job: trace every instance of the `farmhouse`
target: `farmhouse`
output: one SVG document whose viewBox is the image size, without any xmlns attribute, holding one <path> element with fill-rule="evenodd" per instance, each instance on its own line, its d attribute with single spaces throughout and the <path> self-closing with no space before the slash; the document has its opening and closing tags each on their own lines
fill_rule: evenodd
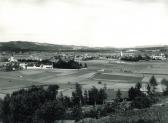
<svg viewBox="0 0 168 123">
<path fill-rule="evenodd" d="M 149 85 L 151 87 L 150 81 L 152 77 L 153 76 L 147 76 L 143 78 L 141 82 L 142 84 L 141 91 L 145 92 L 146 94 L 147 90 L 147 86 Z M 163 78 L 156 77 L 157 86 L 156 87 L 155 91 L 161 93 L 163 93 L 166 88 L 166 86 L 162 84 Z"/>
<path fill-rule="evenodd" d="M 17 58 L 16 60 L 12 55 L 8 60 L 10 62 L 17 62 Z"/>
<path fill-rule="evenodd" d="M 29 69 L 53 69 L 53 65 L 47 65 L 41 64 L 40 66 L 36 66 L 35 64 L 32 66 L 27 66 L 24 68 Z"/>
<path fill-rule="evenodd" d="M 23 69 L 27 69 L 27 64 L 25 63 L 20 63 L 19 66 Z"/>
<path fill-rule="evenodd" d="M 53 69 L 53 65 L 43 65 L 43 63 L 40 67 L 43 69 Z"/>
</svg>

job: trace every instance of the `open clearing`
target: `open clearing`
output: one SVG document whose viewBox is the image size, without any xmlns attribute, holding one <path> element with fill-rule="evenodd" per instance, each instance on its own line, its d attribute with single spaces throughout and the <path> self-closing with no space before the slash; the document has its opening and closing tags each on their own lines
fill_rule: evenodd
<svg viewBox="0 0 168 123">
<path fill-rule="evenodd" d="M 58 84 L 65 95 L 70 95 L 74 88 L 75 83 L 77 82 L 81 84 L 84 89 L 89 89 L 93 86 L 96 86 L 98 88 L 102 88 L 106 84 L 107 88 L 111 88 L 116 89 L 120 88 L 122 90 L 128 90 L 131 86 L 135 86 L 136 82 L 140 82 L 144 76 L 149 76 L 153 74 L 158 77 L 160 77 L 168 79 L 168 62 L 156 61 L 157 62 L 152 61 L 140 62 L 117 62 L 119 63 L 109 61 L 107 60 L 95 60 L 91 61 L 85 61 L 83 62 L 88 64 L 88 69 L 72 70 L 68 69 L 64 69 L 42 70 L 26 70 L 22 71 L 6 72 L 0 72 L 0 98 L 4 94 L 13 92 L 15 90 L 33 85 Z M 101 81 L 101 84 L 98 84 L 99 81 Z"/>
</svg>

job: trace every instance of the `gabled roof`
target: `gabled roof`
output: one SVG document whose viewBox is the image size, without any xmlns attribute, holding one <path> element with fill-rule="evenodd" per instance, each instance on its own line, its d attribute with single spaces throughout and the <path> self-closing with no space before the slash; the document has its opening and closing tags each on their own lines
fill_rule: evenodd
<svg viewBox="0 0 168 123">
<path fill-rule="evenodd" d="M 147 76 L 143 78 L 141 82 L 143 83 L 147 83 L 151 81 L 150 80 L 152 76 Z M 156 77 L 155 78 L 157 83 L 161 83 L 164 78 Z"/>
</svg>

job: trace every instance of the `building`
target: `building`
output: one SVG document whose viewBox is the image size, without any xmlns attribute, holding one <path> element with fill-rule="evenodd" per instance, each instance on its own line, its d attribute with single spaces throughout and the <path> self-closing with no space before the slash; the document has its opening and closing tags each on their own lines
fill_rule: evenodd
<svg viewBox="0 0 168 123">
<path fill-rule="evenodd" d="M 53 65 L 43 65 L 43 63 L 40 67 L 42 68 L 40 69 L 53 69 Z"/>
<path fill-rule="evenodd" d="M 27 64 L 25 63 L 20 63 L 19 66 L 23 69 L 27 69 Z"/>
<path fill-rule="evenodd" d="M 152 77 L 153 76 L 147 76 L 143 78 L 141 82 L 142 84 L 141 91 L 145 93 L 147 92 L 147 89 L 148 85 L 151 87 L 150 81 Z M 162 84 L 162 82 L 164 78 L 155 77 L 156 79 L 157 84 L 156 89 L 155 91 L 161 93 L 163 93 L 166 88 L 166 86 Z"/>
<path fill-rule="evenodd" d="M 34 65 L 32 66 L 27 66 L 26 69 L 41 69 L 41 67 L 38 67 Z"/>
<path fill-rule="evenodd" d="M 154 60 L 166 60 L 166 58 L 165 54 L 162 53 L 158 55 L 153 55 L 150 57 Z"/>
<path fill-rule="evenodd" d="M 35 64 L 32 66 L 30 66 L 26 65 L 25 69 L 53 69 L 53 65 L 47 65 L 41 64 L 40 66 L 36 66 Z M 24 65 L 23 64 L 23 66 L 24 66 Z"/>
<path fill-rule="evenodd" d="M 17 58 L 16 60 L 12 55 L 8 60 L 10 62 L 17 62 Z"/>
</svg>

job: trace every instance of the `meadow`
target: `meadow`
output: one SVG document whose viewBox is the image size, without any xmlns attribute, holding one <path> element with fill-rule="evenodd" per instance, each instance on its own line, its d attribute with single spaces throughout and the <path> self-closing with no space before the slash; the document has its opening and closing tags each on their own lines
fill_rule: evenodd
<svg viewBox="0 0 168 123">
<path fill-rule="evenodd" d="M 74 90 L 74 84 L 77 82 L 81 84 L 84 90 L 85 89 L 89 89 L 93 86 L 96 86 L 97 88 L 101 88 L 105 86 L 108 88 L 117 90 L 119 88 L 124 91 L 129 89 L 130 87 L 135 85 L 137 82 L 141 82 L 144 76 L 150 76 L 154 74 L 154 75 L 158 77 L 167 78 L 168 80 L 168 62 L 158 61 L 154 61 L 132 62 L 124 62 L 108 60 L 91 60 L 89 61 L 85 61 L 83 62 L 88 64 L 88 68 L 86 69 L 63 69 L 41 70 L 24 70 L 20 71 L 4 72 L 0 71 L 0 97 L 3 97 L 4 94 L 10 93 L 21 88 L 25 88 L 34 85 L 59 84 L 58 85 L 60 86 L 60 90 L 62 91 L 64 95 L 68 95 L 70 96 L 72 91 Z M 97 83 L 101 81 L 101 84 Z"/>
</svg>

